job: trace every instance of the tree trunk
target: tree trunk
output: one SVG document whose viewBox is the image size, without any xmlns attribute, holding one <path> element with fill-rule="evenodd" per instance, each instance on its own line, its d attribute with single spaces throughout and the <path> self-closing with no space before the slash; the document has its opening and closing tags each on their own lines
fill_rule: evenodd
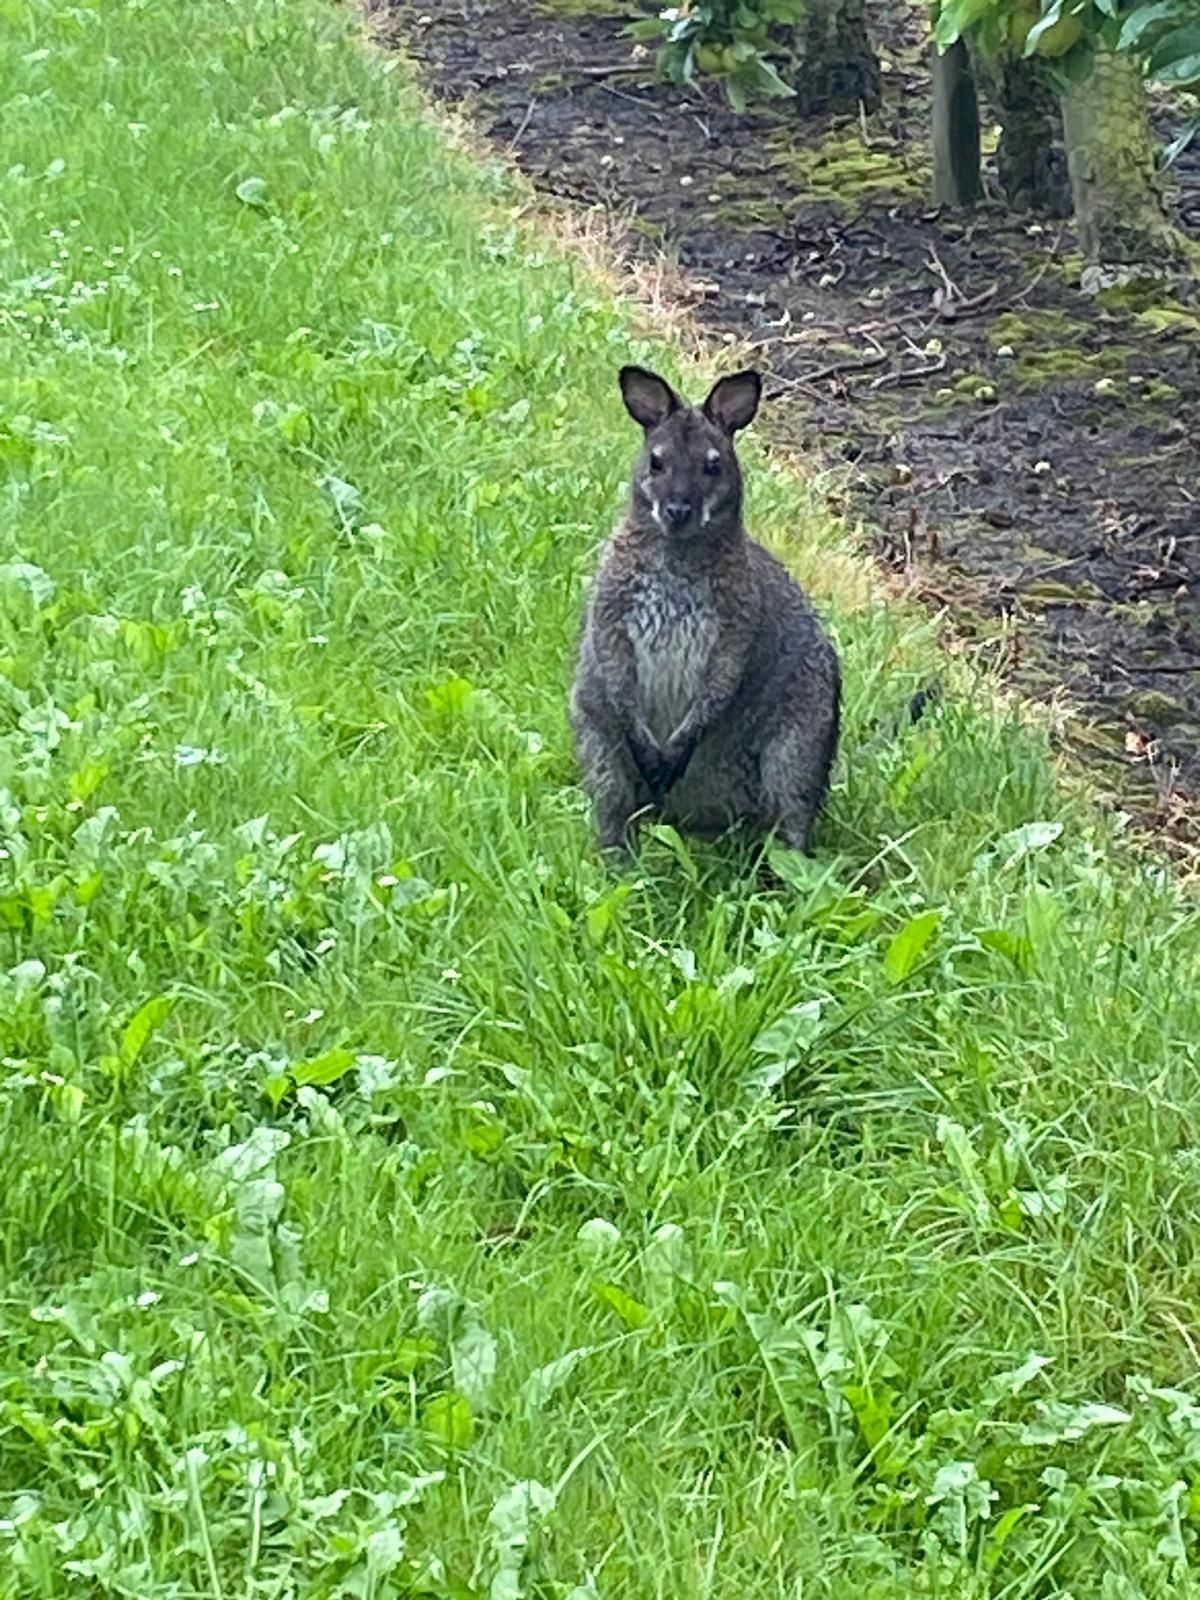
<svg viewBox="0 0 1200 1600">
<path fill-rule="evenodd" d="M 1038 59 L 1006 55 L 997 64 L 995 74 L 995 96 L 997 116 L 1003 130 L 997 153 L 998 176 L 1004 194 L 1012 209 L 1059 217 L 1071 214 L 1070 188 L 1061 146 L 1058 109 L 1055 93 Z"/>
<path fill-rule="evenodd" d="M 1138 276 L 1157 277 L 1185 265 L 1187 254 L 1183 238 L 1166 221 L 1141 66 L 1133 55 L 1097 52 L 1092 74 L 1062 94 L 1063 121 L 1077 234 L 1088 264 L 1083 288 L 1097 288 Z"/>
<path fill-rule="evenodd" d="M 793 79 L 798 107 L 804 115 L 837 110 L 855 110 L 861 103 L 869 113 L 878 108 L 881 92 L 880 64 L 870 44 L 865 23 L 864 0 L 812 0 L 808 14 L 794 31 L 795 47 L 800 63 Z"/>
<path fill-rule="evenodd" d="M 972 65 L 965 42 L 959 38 L 943 52 L 934 44 L 931 59 L 932 87 L 933 182 L 933 204 L 954 209 L 968 209 L 976 204 L 980 196 L 980 128 L 977 93 Z"/>
</svg>

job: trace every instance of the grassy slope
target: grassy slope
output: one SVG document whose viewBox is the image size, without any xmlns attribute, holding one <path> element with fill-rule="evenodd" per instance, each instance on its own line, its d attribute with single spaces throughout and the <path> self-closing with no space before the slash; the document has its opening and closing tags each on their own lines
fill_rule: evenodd
<svg viewBox="0 0 1200 1600">
<path fill-rule="evenodd" d="M 871 607 L 833 617 L 848 662 L 850 776 L 835 790 L 819 857 L 780 892 L 740 857 L 650 845 L 641 878 L 615 886 L 594 863 L 565 727 L 564 692 L 583 584 L 632 444 L 611 371 L 639 347 L 611 303 L 512 221 L 505 181 L 450 154 L 405 87 L 315 0 L 0 2 L 0 723 L 2 984 L 0 1096 L 0 1596 L 317 1596 L 469 1593 L 598 1596 L 1152 1596 L 1184 1593 L 1200 1413 L 1126 1383 L 1188 1384 L 1195 1371 L 1196 916 L 1061 798 L 1035 740 L 962 699 L 894 747 L 852 761 L 865 726 L 911 688 L 926 647 L 903 619 Z M 808 572 L 836 545 L 794 483 L 760 465 L 751 492 L 759 522 L 802 532 Z M 529 1505 L 525 1479 L 558 1493 Z"/>
</svg>

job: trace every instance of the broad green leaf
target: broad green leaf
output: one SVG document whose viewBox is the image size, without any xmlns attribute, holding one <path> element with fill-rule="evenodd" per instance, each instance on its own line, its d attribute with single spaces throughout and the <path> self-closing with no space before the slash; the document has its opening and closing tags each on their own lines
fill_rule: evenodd
<svg viewBox="0 0 1200 1600">
<path fill-rule="evenodd" d="M 642 1255 L 642 1266 L 648 1298 L 657 1305 L 673 1300 L 680 1281 L 689 1278 L 691 1270 L 691 1256 L 682 1228 L 676 1223 L 663 1223 L 653 1234 Z"/>
<path fill-rule="evenodd" d="M 997 851 L 1003 858 L 1003 867 L 1008 868 L 1027 855 L 1046 848 L 1060 837 L 1063 831 L 1063 823 L 1048 821 L 1034 821 L 1021 826 L 1004 835 L 998 842 Z"/>
<path fill-rule="evenodd" d="M 469 680 L 458 675 L 430 688 L 426 693 L 427 703 L 436 714 L 450 716 L 460 716 L 464 714 L 474 693 L 474 687 Z"/>
<path fill-rule="evenodd" d="M 51 1090 L 51 1098 L 57 1114 L 64 1122 L 75 1124 L 81 1120 L 85 1102 L 85 1092 L 79 1085 L 69 1082 L 54 1085 Z"/>
<path fill-rule="evenodd" d="M 1184 88 L 1200 83 L 1200 51 L 1165 64 L 1151 71 L 1150 75 L 1155 81 L 1170 87 Z"/>
<path fill-rule="evenodd" d="M 1162 25 L 1186 20 L 1195 0 L 1155 0 L 1155 3 L 1136 6 L 1124 20 L 1118 40 L 1118 50 L 1125 51 L 1134 49 L 1151 33 Z"/>
<path fill-rule="evenodd" d="M 1075 1441 L 1096 1428 L 1123 1426 L 1132 1420 L 1130 1413 L 1118 1407 L 1096 1402 L 1073 1405 L 1060 1402 L 1047 1402 L 1039 1406 L 1040 1419 L 1027 1425 L 1017 1439 L 1019 1444 L 1043 1446 Z"/>
<path fill-rule="evenodd" d="M 258 176 L 251 176 L 238 183 L 236 190 L 237 199 L 248 206 L 259 209 L 265 208 L 267 203 L 267 186 L 265 180 Z"/>
<path fill-rule="evenodd" d="M 334 474 L 325 474 L 318 481 L 319 487 L 329 494 L 339 514 L 345 521 L 362 506 L 362 495 L 355 485 Z"/>
<path fill-rule="evenodd" d="M 758 56 L 750 63 L 749 68 L 755 90 L 766 97 L 778 99 L 794 97 L 795 90 L 781 77 L 775 67 L 763 56 Z"/>
<path fill-rule="evenodd" d="M 576 1234 L 576 1244 L 581 1254 L 594 1262 L 615 1251 L 621 1242 L 621 1233 L 617 1227 L 605 1218 L 593 1217 L 581 1224 Z"/>
<path fill-rule="evenodd" d="M 761 1031 L 754 1040 L 752 1047 L 755 1053 L 779 1059 L 793 1059 L 806 1051 L 820 1032 L 822 1002 L 816 998 L 793 1005 L 780 1017 Z"/>
<path fill-rule="evenodd" d="M 950 0 L 941 8 L 934 30 L 934 40 L 943 50 L 958 40 L 993 4 L 995 0 Z"/>
<path fill-rule="evenodd" d="M 135 1064 L 153 1033 L 162 1025 L 174 1009 L 176 1002 L 173 998 L 159 995 L 149 1000 L 137 1011 L 124 1030 L 121 1045 L 121 1060 L 127 1067 Z"/>
<path fill-rule="evenodd" d="M 452 1391 L 447 1391 L 432 1398 L 426 1405 L 422 1413 L 422 1422 L 427 1431 L 453 1449 L 467 1449 L 474 1438 L 474 1416 L 469 1403 L 463 1396 Z"/>
<path fill-rule="evenodd" d="M 70 783 L 72 798 L 82 803 L 87 801 L 108 775 L 111 763 L 104 757 L 86 758 L 71 776 Z"/>
<path fill-rule="evenodd" d="M 15 998 L 20 999 L 35 991 L 45 978 L 47 970 L 45 964 L 38 958 L 30 958 L 10 968 L 7 975 L 13 989 Z"/>
<path fill-rule="evenodd" d="M 1033 949 L 1029 937 L 1003 928 L 989 928 L 976 931 L 976 937 L 984 948 L 1007 957 L 1021 972 L 1027 975 L 1035 968 Z"/>
<path fill-rule="evenodd" d="M 999 1517 L 988 1536 L 984 1549 L 984 1564 L 988 1571 L 994 1570 L 1002 1555 L 1006 1543 L 1019 1524 L 1029 1515 L 1039 1510 L 1037 1503 L 1027 1502 L 1010 1508 Z"/>
<path fill-rule="evenodd" d="M 635 1299 L 619 1286 L 613 1283 L 601 1283 L 594 1286 L 594 1291 L 598 1299 L 613 1310 L 626 1326 L 635 1330 L 644 1327 L 649 1319 L 650 1313 L 647 1307 Z"/>
<path fill-rule="evenodd" d="M 431 1360 L 438 1353 L 438 1345 L 435 1340 L 428 1338 L 408 1338 L 400 1341 L 393 1354 L 391 1365 L 402 1376 L 411 1377 L 421 1365 Z"/>
<path fill-rule="evenodd" d="M 354 1066 L 357 1058 L 355 1053 L 344 1048 L 335 1048 L 307 1061 L 292 1065 L 289 1069 L 289 1074 L 297 1086 L 308 1085 L 323 1087 L 338 1081 Z"/>
<path fill-rule="evenodd" d="M 941 912 L 937 910 L 928 910 L 911 918 L 892 939 L 885 954 L 884 963 L 889 976 L 896 983 L 903 982 L 914 970 L 927 946 L 937 931 L 941 918 Z"/>
<path fill-rule="evenodd" d="M 1051 1362 L 1051 1358 L 1034 1352 L 1019 1366 L 999 1374 L 988 1381 L 983 1390 L 985 1400 L 991 1405 L 1004 1398 L 1013 1398 L 1031 1383 Z"/>
<path fill-rule="evenodd" d="M 0 590 L 7 589 L 21 591 L 29 595 L 36 607 L 41 608 L 51 601 L 55 592 L 55 581 L 38 565 L 24 561 L 11 561 L 0 566 Z"/>
<path fill-rule="evenodd" d="M 617 917 L 622 907 L 633 891 L 633 885 L 621 882 L 601 896 L 586 912 L 586 925 L 589 938 L 596 943 L 602 942 L 609 928 Z"/>
<path fill-rule="evenodd" d="M 854 1415 L 869 1450 L 874 1452 L 885 1439 L 892 1425 L 894 1414 L 893 1403 L 897 1397 L 895 1391 L 885 1385 L 877 1389 L 865 1385 L 849 1384 L 844 1386 L 842 1392 Z"/>
<path fill-rule="evenodd" d="M 596 1351 L 594 1346 L 581 1346 L 567 1352 L 562 1356 L 532 1371 L 522 1385 L 521 1396 L 527 1406 L 534 1410 L 541 1410 L 556 1392 L 565 1385 L 581 1362 Z"/>
<path fill-rule="evenodd" d="M 959 1123 L 943 1116 L 938 1119 L 937 1137 L 951 1163 L 957 1171 L 967 1193 L 977 1221 L 985 1226 L 990 1217 L 990 1206 L 978 1158 L 965 1128 Z"/>
<path fill-rule="evenodd" d="M 393 1522 L 371 1533 L 366 1540 L 366 1557 L 367 1573 L 370 1579 L 376 1580 L 389 1574 L 400 1564 L 404 1550 L 404 1535 L 399 1525 Z"/>
<path fill-rule="evenodd" d="M 293 1085 L 287 1074 L 271 1073 L 264 1079 L 263 1088 L 272 1106 L 277 1108 L 282 1102 Z"/>
<path fill-rule="evenodd" d="M 301 446 L 310 442 L 314 432 L 311 416 L 303 407 L 291 406 L 278 418 L 277 429 L 287 444 L 294 446 Z"/>
<path fill-rule="evenodd" d="M 812 858 L 798 851 L 773 842 L 766 854 L 767 863 L 771 871 L 785 883 L 806 893 L 811 891 L 823 872 L 821 865 Z"/>
<path fill-rule="evenodd" d="M 525 1569 L 537 1525 L 555 1509 L 557 1498 L 555 1492 L 535 1480 L 523 1480 L 514 1484 L 495 1501 L 488 1518 L 488 1532 L 495 1568 L 489 1589 L 490 1600 L 524 1600 L 534 1592 L 525 1582 Z"/>
<path fill-rule="evenodd" d="M 1166 1524 L 1166 1530 L 1156 1545 L 1156 1553 L 1162 1558 L 1174 1563 L 1186 1562 L 1189 1550 L 1185 1541 L 1181 1519 L 1181 1502 L 1189 1493 L 1189 1484 L 1182 1479 L 1177 1479 L 1164 1489 L 1160 1497 L 1161 1521 Z"/>
<path fill-rule="evenodd" d="M 497 1365 L 497 1346 L 494 1337 L 473 1315 L 468 1314 L 463 1319 L 463 1324 L 451 1343 L 450 1353 L 455 1386 L 469 1404 L 476 1415 L 488 1406 Z"/>
</svg>

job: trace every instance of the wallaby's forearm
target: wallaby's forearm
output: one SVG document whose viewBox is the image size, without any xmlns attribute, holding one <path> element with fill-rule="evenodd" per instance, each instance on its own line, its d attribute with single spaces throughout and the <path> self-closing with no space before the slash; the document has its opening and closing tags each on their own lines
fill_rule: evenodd
<svg viewBox="0 0 1200 1600">
<path fill-rule="evenodd" d="M 698 744 L 705 734 L 730 706 L 743 679 L 747 655 L 746 642 L 729 640 L 713 654 L 703 678 L 698 695 L 686 715 L 668 739 L 663 749 L 663 758 L 669 772 L 669 783 L 674 783 L 682 776 Z"/>
<path fill-rule="evenodd" d="M 670 781 L 664 766 L 663 754 L 642 715 L 639 701 L 636 657 L 632 641 L 623 624 L 596 629 L 594 636 L 597 661 L 609 711 L 623 733 L 636 767 L 654 796 L 661 794 Z"/>
</svg>

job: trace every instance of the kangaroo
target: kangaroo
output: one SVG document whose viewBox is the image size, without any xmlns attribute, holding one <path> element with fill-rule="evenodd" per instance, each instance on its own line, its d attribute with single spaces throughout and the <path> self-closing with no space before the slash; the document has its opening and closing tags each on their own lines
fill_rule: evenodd
<svg viewBox="0 0 1200 1600">
<path fill-rule="evenodd" d="M 783 565 L 745 532 L 742 517 L 742 480 L 733 437 L 754 419 L 761 396 L 762 378 L 751 369 L 720 378 L 699 408 L 688 405 L 660 375 L 628 365 L 619 372 L 625 407 L 644 431 L 643 448 L 634 468 L 629 507 L 606 544 L 587 607 L 570 707 L 576 746 L 602 850 L 633 851 L 640 819 L 651 811 L 683 831 L 712 838 L 741 822 L 776 834 L 788 845 L 807 853 L 812 824 L 824 801 L 839 737 L 841 682 L 839 659 L 804 592 Z"/>
</svg>

